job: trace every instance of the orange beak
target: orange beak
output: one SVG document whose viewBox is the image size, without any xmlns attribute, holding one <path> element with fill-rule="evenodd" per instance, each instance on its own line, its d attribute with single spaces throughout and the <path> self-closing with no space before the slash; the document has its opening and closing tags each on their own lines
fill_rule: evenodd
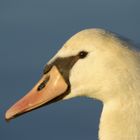
<svg viewBox="0 0 140 140">
<path fill-rule="evenodd" d="M 32 110 L 39 107 L 44 104 L 45 104 L 59 96 L 65 93 L 68 88 L 68 86 L 64 79 L 60 73 L 56 66 L 53 66 L 50 71 L 41 78 L 39 82 L 35 85 L 31 91 L 16 103 L 6 112 L 5 116 L 6 120 L 9 120 L 19 115 Z"/>
</svg>

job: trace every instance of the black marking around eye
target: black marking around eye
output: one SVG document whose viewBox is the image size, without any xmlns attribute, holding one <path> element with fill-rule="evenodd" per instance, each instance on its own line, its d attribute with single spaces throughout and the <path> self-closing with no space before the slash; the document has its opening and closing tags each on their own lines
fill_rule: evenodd
<svg viewBox="0 0 140 140">
<path fill-rule="evenodd" d="M 60 57 L 56 58 L 53 62 L 48 65 L 47 64 L 44 70 L 44 74 L 45 74 L 54 66 L 56 66 L 57 67 L 59 71 L 62 75 L 68 86 L 67 91 L 66 91 L 61 95 L 50 101 L 50 103 L 58 101 L 61 99 L 62 99 L 67 95 L 70 93 L 71 89 L 70 80 L 69 82 L 70 72 L 75 63 L 80 59 L 79 56 L 80 55 L 75 55 L 77 56 L 62 57 Z M 39 86 L 41 87 L 38 87 L 39 89 L 40 90 L 45 87 L 44 83 L 41 83 L 43 84 Z"/>
<path fill-rule="evenodd" d="M 68 85 L 68 87 L 67 91 L 58 97 L 57 96 L 57 100 L 60 99 L 61 99 L 69 93 L 70 93 L 71 87 L 69 79 L 70 75 L 70 72 L 75 63 L 80 59 L 82 59 L 87 56 L 88 52 L 84 51 L 79 52 L 77 55 L 73 56 L 65 57 L 60 57 L 56 58 L 53 62 L 45 66 L 44 73 L 45 74 L 54 66 L 56 66 L 57 67 L 59 71 L 62 75 L 64 79 Z M 43 87 L 45 86 L 43 82 L 41 86 L 40 84 L 40 88 L 45 88 Z"/>
<path fill-rule="evenodd" d="M 70 71 L 74 64 L 78 61 L 79 57 L 77 54 L 76 56 L 64 57 L 59 57 L 55 59 L 52 63 L 46 66 L 44 70 L 45 72 L 45 73 L 51 69 L 53 65 L 54 66 L 55 65 L 58 69 L 59 71 L 63 76 L 65 80 L 65 81 L 69 83 L 69 77 Z"/>
<path fill-rule="evenodd" d="M 57 66 L 61 73 L 62 71 L 62 74 L 65 74 L 62 76 L 66 77 L 64 76 L 68 75 L 70 70 L 76 62 L 80 59 L 82 59 L 86 57 L 88 53 L 87 51 L 82 51 L 80 52 L 76 55 L 75 56 L 63 57 L 59 57 L 55 59 L 52 63 L 48 65 L 48 63 L 45 67 L 43 73 L 45 74 L 49 72 L 53 65 Z"/>
</svg>

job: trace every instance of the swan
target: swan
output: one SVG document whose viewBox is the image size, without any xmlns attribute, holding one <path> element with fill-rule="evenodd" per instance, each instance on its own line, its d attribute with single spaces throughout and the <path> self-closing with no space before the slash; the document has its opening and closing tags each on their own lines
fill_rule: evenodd
<svg viewBox="0 0 140 140">
<path fill-rule="evenodd" d="M 65 100 L 79 96 L 84 96 L 99 100 L 103 103 L 103 107 L 100 120 L 99 129 L 99 140 L 140 140 L 140 53 L 133 48 L 128 41 L 125 40 L 116 34 L 104 29 L 97 28 L 93 28 L 80 31 L 70 38 L 49 62 L 45 66 L 41 80 L 36 84 L 32 90 L 16 103 L 6 111 L 5 118 L 8 120 L 24 113 L 30 111 L 39 107 L 45 104 L 49 104 L 55 102 L 59 100 Z"/>
</svg>

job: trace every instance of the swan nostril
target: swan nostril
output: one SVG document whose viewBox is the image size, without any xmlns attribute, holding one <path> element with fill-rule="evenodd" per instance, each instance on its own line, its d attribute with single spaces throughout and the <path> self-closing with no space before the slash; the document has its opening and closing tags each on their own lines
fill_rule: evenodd
<svg viewBox="0 0 140 140">
<path fill-rule="evenodd" d="M 45 80 L 38 86 L 37 90 L 39 91 L 43 89 L 46 85 L 50 78 L 50 76 L 47 76 Z"/>
<path fill-rule="evenodd" d="M 37 90 L 39 91 L 43 89 L 46 85 L 43 81 L 38 87 Z"/>
</svg>

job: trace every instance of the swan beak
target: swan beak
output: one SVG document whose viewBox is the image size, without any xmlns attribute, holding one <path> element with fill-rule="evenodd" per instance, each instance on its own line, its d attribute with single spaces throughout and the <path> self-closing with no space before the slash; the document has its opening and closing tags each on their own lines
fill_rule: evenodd
<svg viewBox="0 0 140 140">
<path fill-rule="evenodd" d="M 37 84 L 34 86 L 32 90 L 28 92 L 25 96 L 16 103 L 6 112 L 5 117 L 6 120 L 9 120 L 26 112 L 30 111 L 43 105 L 62 95 L 67 91 L 68 87 L 68 86 L 63 77 L 60 73 L 56 66 L 53 66 L 50 71 L 46 74 L 44 74 Z"/>
</svg>

